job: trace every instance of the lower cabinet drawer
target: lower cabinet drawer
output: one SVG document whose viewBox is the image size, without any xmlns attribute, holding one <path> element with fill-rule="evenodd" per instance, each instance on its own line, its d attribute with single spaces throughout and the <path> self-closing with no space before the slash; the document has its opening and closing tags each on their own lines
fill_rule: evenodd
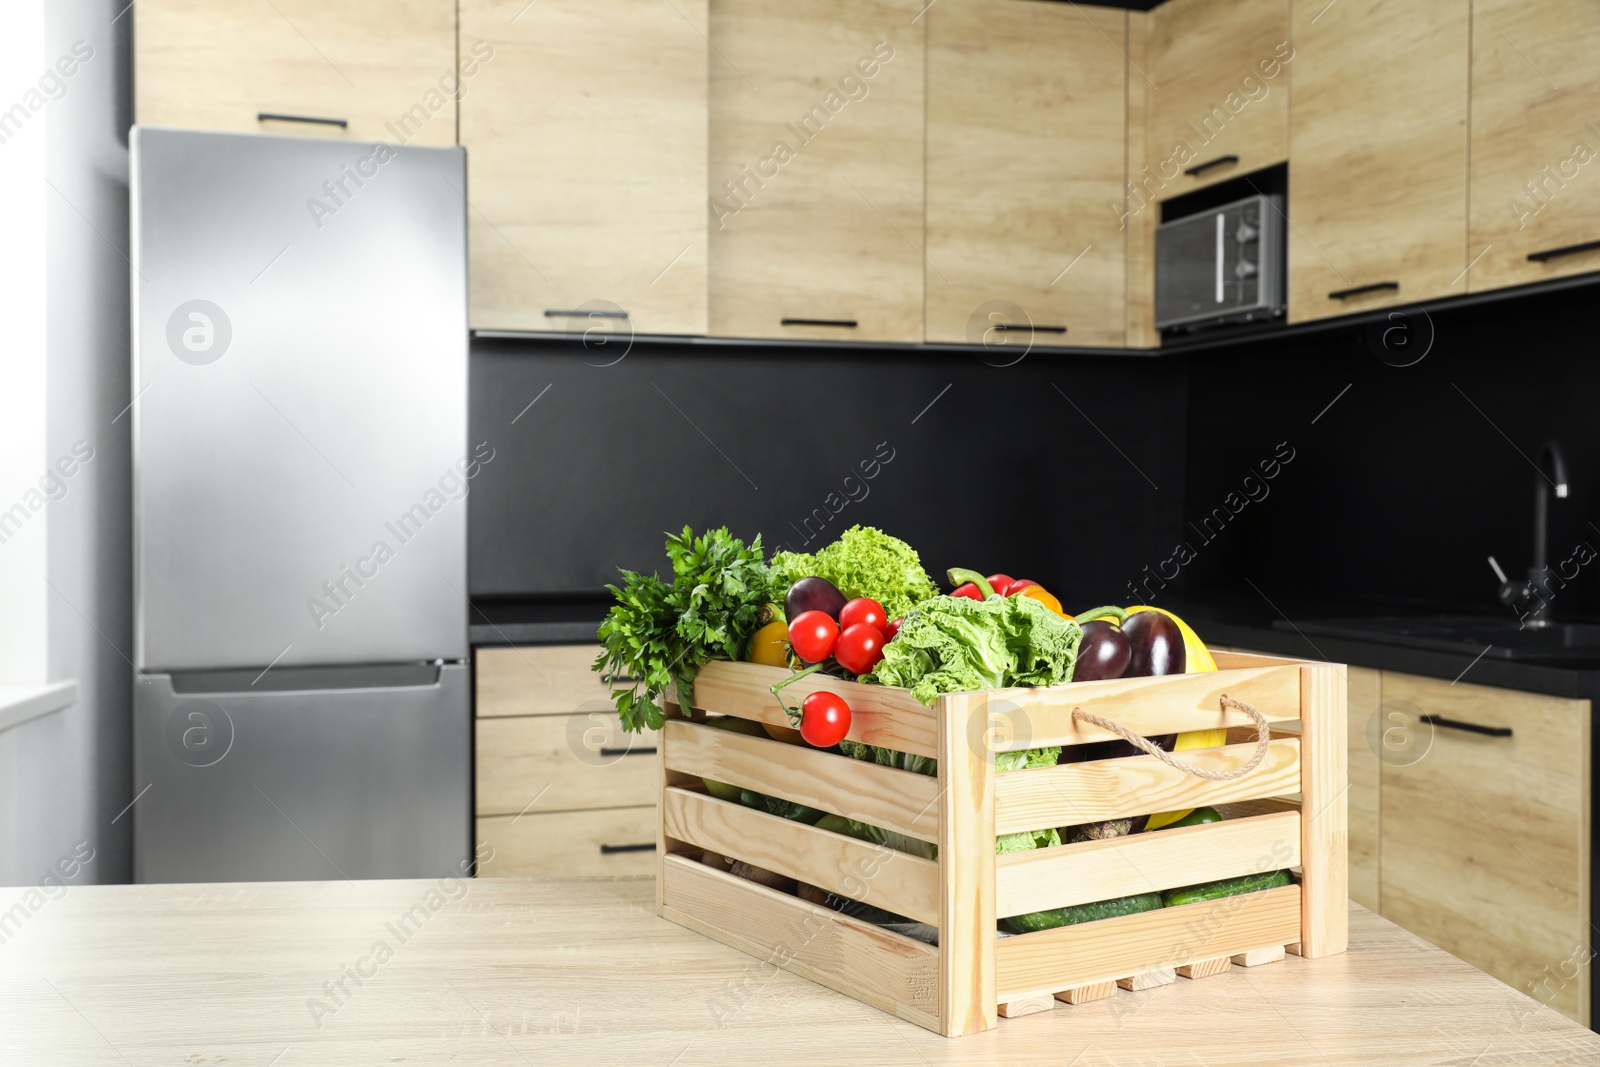
<svg viewBox="0 0 1600 1067">
<path fill-rule="evenodd" d="M 480 719 L 476 721 L 476 809 L 479 816 L 533 814 L 579 809 L 628 807 L 656 804 L 657 764 L 654 734 L 625 734 L 615 712 L 591 711 L 565 715 Z"/>
<path fill-rule="evenodd" d="M 1591 944 L 1588 874 L 1590 847 L 1590 702 L 1384 672 L 1382 685 L 1383 711 L 1417 724 L 1413 746 L 1386 756 L 1382 770 L 1381 910 L 1384 916 L 1579 1022 L 1588 1023 Z"/>
<path fill-rule="evenodd" d="M 480 817 L 477 821 L 477 840 L 493 849 L 492 856 L 479 862 L 480 877 L 539 877 L 543 878 L 654 877 L 657 809 L 653 806 L 506 816 Z"/>
</svg>

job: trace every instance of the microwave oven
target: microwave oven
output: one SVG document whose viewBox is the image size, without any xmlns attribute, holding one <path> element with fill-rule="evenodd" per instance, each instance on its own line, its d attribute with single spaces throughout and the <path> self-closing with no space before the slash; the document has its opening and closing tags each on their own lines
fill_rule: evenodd
<svg viewBox="0 0 1600 1067">
<path fill-rule="evenodd" d="M 1161 330 L 1187 331 L 1212 326 L 1275 319 L 1286 311 L 1285 276 L 1285 221 L 1282 196 L 1264 193 L 1160 224 L 1157 230 L 1155 324 Z"/>
</svg>

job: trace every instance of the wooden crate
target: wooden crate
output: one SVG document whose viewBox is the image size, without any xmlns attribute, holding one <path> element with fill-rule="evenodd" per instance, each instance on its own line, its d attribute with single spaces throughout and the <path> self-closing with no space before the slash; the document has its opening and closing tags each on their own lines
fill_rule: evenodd
<svg viewBox="0 0 1600 1067">
<path fill-rule="evenodd" d="M 767 687 L 789 675 L 784 669 L 741 663 L 708 663 L 695 684 L 695 716 L 670 718 L 660 736 L 657 912 L 675 922 L 948 1037 L 992 1029 L 998 1020 L 1138 989 L 1275 959 L 1282 948 L 1311 959 L 1346 948 L 1345 667 L 1219 652 L 1219 672 L 947 695 L 925 708 L 903 690 L 809 676 L 784 690 L 791 703 L 822 687 L 842 694 L 853 710 L 851 739 L 938 759 L 937 778 L 702 725 L 699 711 L 788 725 L 787 717 Z M 1219 772 L 1244 765 L 1256 748 L 1249 715 L 1221 704 L 1224 694 L 1258 709 L 1270 723 L 1300 723 L 1299 735 L 1274 730 L 1267 756 L 1249 775 L 1225 783 L 1194 777 L 1145 755 L 996 773 L 994 752 L 1110 740 L 1116 735 L 1072 717 L 1079 707 L 1146 736 L 1201 729 L 1249 727 L 1250 740 L 1183 754 L 1184 760 Z M 1015 936 L 997 937 L 997 918 L 1284 868 L 1300 868 L 1294 884 L 1266 891 Z M 1223 822 L 995 856 L 996 835 L 1224 803 L 1232 806 Z M 936 862 L 713 798 L 703 790 L 702 777 L 753 789 L 938 844 Z M 733 876 L 699 861 L 705 851 L 731 857 L 937 927 L 936 947 Z"/>
</svg>

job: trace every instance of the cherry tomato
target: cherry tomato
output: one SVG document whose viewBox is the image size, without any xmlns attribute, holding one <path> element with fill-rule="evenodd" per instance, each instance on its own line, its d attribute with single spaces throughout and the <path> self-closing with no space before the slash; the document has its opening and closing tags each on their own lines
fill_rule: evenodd
<svg viewBox="0 0 1600 1067">
<path fill-rule="evenodd" d="M 892 641 L 897 635 L 904 621 L 903 617 L 895 619 L 888 623 L 885 633 L 885 643 Z"/>
<path fill-rule="evenodd" d="M 858 623 L 844 630 L 839 636 L 833 650 L 834 657 L 841 666 L 855 674 L 864 674 L 871 670 L 883 657 L 882 645 L 886 642 L 883 633 L 875 627 L 865 623 Z"/>
<path fill-rule="evenodd" d="M 805 741 L 816 748 L 832 748 L 847 736 L 851 723 L 851 711 L 846 701 L 835 693 L 824 691 L 817 691 L 806 696 L 802 702 L 802 717 L 800 732 Z"/>
<path fill-rule="evenodd" d="M 949 595 L 953 597 L 962 597 L 974 600 L 981 601 L 984 599 L 982 595 L 975 584 L 971 582 L 967 582 L 955 588 Z"/>
<path fill-rule="evenodd" d="M 1014 580 L 1010 576 L 1003 573 L 989 575 L 986 579 L 995 593 L 1001 596 L 1008 596 Z"/>
<path fill-rule="evenodd" d="M 839 626 L 825 611 L 811 610 L 802 613 L 790 622 L 788 632 L 791 645 L 798 656 L 808 664 L 820 663 L 832 655 L 839 633 Z"/>
<path fill-rule="evenodd" d="M 870 598 L 862 597 L 847 602 L 839 613 L 838 620 L 841 631 L 845 631 L 858 624 L 870 625 L 881 633 L 886 632 L 888 623 L 884 609 L 877 601 Z"/>
</svg>

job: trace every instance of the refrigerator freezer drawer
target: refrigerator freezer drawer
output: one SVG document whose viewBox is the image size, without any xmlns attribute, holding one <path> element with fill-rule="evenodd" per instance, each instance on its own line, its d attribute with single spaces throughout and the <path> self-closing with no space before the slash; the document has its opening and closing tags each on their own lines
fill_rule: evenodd
<svg viewBox="0 0 1600 1067">
<path fill-rule="evenodd" d="M 472 741 L 468 666 L 445 663 L 432 681 L 416 678 L 416 667 L 401 668 L 400 685 L 379 688 L 370 673 L 346 672 L 354 687 L 342 687 L 331 670 L 317 688 L 260 692 L 246 686 L 204 692 L 208 682 L 175 685 L 171 674 L 140 675 L 135 682 L 135 779 L 142 793 L 133 807 L 135 881 L 174 882 L 439 877 L 471 860 L 470 748 Z"/>
</svg>

